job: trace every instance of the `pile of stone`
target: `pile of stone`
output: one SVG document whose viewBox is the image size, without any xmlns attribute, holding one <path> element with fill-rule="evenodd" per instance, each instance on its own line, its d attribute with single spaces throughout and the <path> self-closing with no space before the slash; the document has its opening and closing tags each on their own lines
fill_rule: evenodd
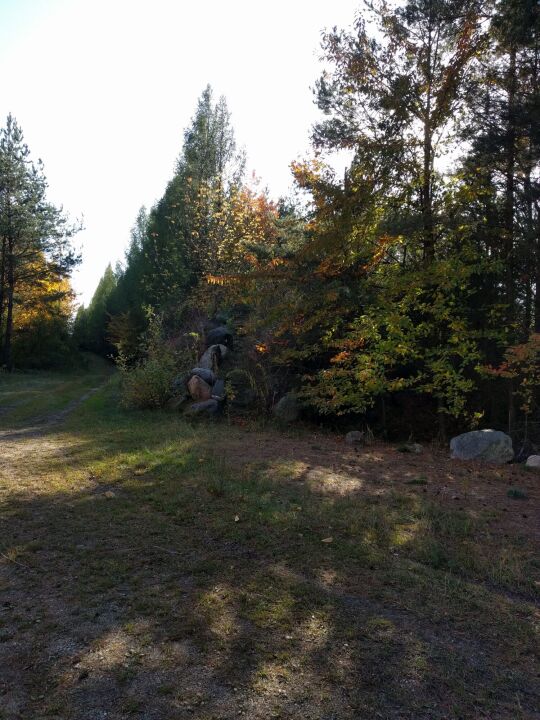
<svg viewBox="0 0 540 720">
<path fill-rule="evenodd" d="M 221 411 L 226 398 L 225 383 L 223 379 L 219 377 L 219 369 L 226 356 L 233 348 L 233 336 L 230 330 L 224 326 L 219 326 L 209 331 L 206 337 L 206 349 L 199 361 L 197 366 L 190 371 L 187 381 L 187 390 L 189 395 L 194 402 L 190 405 L 189 414 L 201 414 L 211 416 L 218 415 Z"/>
<path fill-rule="evenodd" d="M 231 368 L 231 362 L 227 362 L 228 371 L 224 374 L 223 362 L 232 351 L 234 341 L 232 332 L 222 322 L 207 332 L 204 352 L 193 369 L 185 376 L 177 378 L 174 382 L 175 401 L 170 406 L 175 409 L 182 406 L 187 398 L 191 401 L 186 411 L 188 415 L 197 415 L 203 417 L 216 417 L 222 413 L 225 403 L 234 413 L 245 414 L 260 406 L 260 398 L 253 378 L 248 370 L 241 368 Z M 300 405 L 294 393 L 286 393 L 273 408 L 274 418 L 283 424 L 294 423 L 300 415 Z"/>
</svg>

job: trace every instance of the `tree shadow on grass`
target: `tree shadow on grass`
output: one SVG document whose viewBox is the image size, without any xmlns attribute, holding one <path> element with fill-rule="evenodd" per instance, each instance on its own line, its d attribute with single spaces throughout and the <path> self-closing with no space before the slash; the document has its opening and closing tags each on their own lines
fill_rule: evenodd
<svg viewBox="0 0 540 720">
<path fill-rule="evenodd" d="M 429 530 L 419 520 L 429 511 L 421 494 L 382 493 L 379 485 L 366 483 L 346 494 L 319 492 L 318 477 L 333 470 L 323 466 L 292 482 L 286 468 L 245 467 L 229 463 L 213 450 L 212 429 L 192 428 L 172 420 L 161 429 L 140 415 L 126 424 L 117 415 L 100 423 L 73 424 L 60 432 L 62 450 L 35 461 L 35 470 L 53 479 L 38 495 L 16 487 L 7 493 L 2 512 L 2 624 L 0 632 L 1 718 L 50 718 L 81 720 L 136 718 L 163 720 L 186 718 L 367 718 L 532 717 L 539 702 L 531 658 L 531 607 L 471 583 L 432 563 L 413 562 L 412 552 Z"/>
</svg>

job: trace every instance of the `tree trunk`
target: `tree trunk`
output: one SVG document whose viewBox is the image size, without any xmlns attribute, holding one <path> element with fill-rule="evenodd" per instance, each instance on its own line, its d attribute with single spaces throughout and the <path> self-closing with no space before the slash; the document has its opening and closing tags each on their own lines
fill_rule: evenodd
<svg viewBox="0 0 540 720">
<path fill-rule="evenodd" d="M 531 330 L 532 318 L 533 286 L 534 270 L 536 261 L 535 242 L 535 233 L 533 207 L 532 184 L 531 180 L 532 170 L 532 165 L 531 148 L 529 143 L 528 153 L 526 167 L 524 173 L 524 183 L 525 217 L 526 221 L 525 232 L 526 243 L 525 256 L 527 260 L 526 294 L 525 298 L 523 335 L 525 342 L 528 338 Z"/>
<path fill-rule="evenodd" d="M 12 342 L 13 320 L 14 290 L 15 281 L 14 274 L 14 262 L 13 239 L 9 237 L 8 242 L 7 273 L 7 314 L 3 350 L 3 363 L 9 373 L 13 370 L 12 356 Z"/>
<path fill-rule="evenodd" d="M 431 16 L 430 21 L 429 33 L 426 50 L 427 54 L 426 63 L 426 74 L 427 94 L 425 112 L 423 120 L 423 165 L 422 188 L 422 209 L 424 262 L 428 267 L 435 259 L 435 244 L 432 199 L 433 201 L 433 179 L 432 175 L 433 157 L 432 103 L 432 39 Z"/>
<path fill-rule="evenodd" d="M 511 322 L 514 318 L 514 310 L 515 294 L 513 270 L 514 240 L 514 209 L 516 152 L 515 147 L 516 142 L 515 109 L 516 81 L 516 49 L 514 45 L 510 51 L 510 59 L 508 71 L 508 84 L 507 88 L 508 98 L 508 110 L 506 140 L 505 189 L 503 224 L 503 234 L 506 286 L 506 298 L 508 305 L 508 317 Z"/>
<path fill-rule="evenodd" d="M 503 223 L 503 248 L 505 264 L 505 274 L 507 313 L 507 319 L 509 330 L 512 326 L 515 319 L 515 288 L 513 268 L 514 264 L 514 208 L 516 151 L 515 100 L 517 79 L 516 74 L 516 49 L 514 45 L 510 48 L 510 55 L 507 79 L 508 108 L 506 140 L 505 193 Z M 509 378 L 508 385 L 508 433 L 513 432 L 515 421 L 515 406 L 513 382 Z"/>
<path fill-rule="evenodd" d="M 5 302 L 5 289 L 6 250 L 6 237 L 2 236 L 2 244 L 0 262 L 0 344 L 1 346 L 4 335 L 4 324 Z"/>
<path fill-rule="evenodd" d="M 424 241 L 424 261 L 426 265 L 430 265 L 435 259 L 435 244 L 433 214 L 432 199 L 432 136 L 429 119 L 424 124 L 424 143 L 423 152 L 424 156 L 423 171 L 422 204 L 423 229 Z"/>
<path fill-rule="evenodd" d="M 535 232 L 534 275 L 535 292 L 534 301 L 534 333 L 540 333 L 540 227 L 537 220 L 536 234 Z"/>
</svg>

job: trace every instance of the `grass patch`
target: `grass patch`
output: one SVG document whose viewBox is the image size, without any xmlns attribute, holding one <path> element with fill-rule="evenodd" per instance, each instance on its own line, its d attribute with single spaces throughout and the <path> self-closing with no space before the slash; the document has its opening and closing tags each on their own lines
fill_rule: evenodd
<svg viewBox="0 0 540 720">
<path fill-rule="evenodd" d="M 312 477 L 284 455 L 283 435 L 251 433 L 224 425 L 192 425 L 173 413 L 121 410 L 115 377 L 44 437 L 9 441 L 4 458 L 9 464 L 0 487 L 3 614 L 0 639 L 17 637 L 17 644 L 6 648 L 5 702 L 16 703 L 22 717 L 45 717 L 52 712 L 58 720 L 100 713 L 138 715 L 150 706 L 157 717 L 181 717 L 195 708 L 200 717 L 236 718 L 241 710 L 250 717 L 430 717 L 518 717 L 517 696 L 525 717 L 538 704 L 533 689 L 534 604 L 538 566 L 533 550 L 516 532 L 505 537 L 491 531 L 494 514 L 443 506 L 431 494 L 433 479 L 420 475 L 404 483 L 400 468 L 371 484 L 367 478 L 350 493 L 323 481 L 333 473 L 332 460 Z M 27 406 L 60 407 L 54 390 L 60 382 L 62 402 L 70 402 L 74 392 L 57 377 L 35 376 L 38 397 Z M 65 377 L 83 392 L 97 380 Z M 21 380 L 15 376 L 0 388 L 8 394 Z M 272 452 L 240 454 L 271 442 Z M 428 486 L 428 493 L 414 493 L 404 485 Z"/>
</svg>

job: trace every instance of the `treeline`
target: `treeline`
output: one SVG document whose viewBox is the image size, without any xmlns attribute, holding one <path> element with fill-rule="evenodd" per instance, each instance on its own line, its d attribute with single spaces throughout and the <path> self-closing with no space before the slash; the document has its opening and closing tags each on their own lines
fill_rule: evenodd
<svg viewBox="0 0 540 720">
<path fill-rule="evenodd" d="M 327 32 L 322 38 L 325 68 L 314 93 L 324 119 L 313 128 L 313 159 L 292 165 L 297 187 L 310 201 L 297 206 L 284 200 L 275 203 L 246 185 L 225 102 L 214 103 L 207 88 L 185 137 L 176 172 L 158 205 L 138 218 L 124 265 L 114 272 L 109 269 L 91 306 L 80 313 L 77 324 L 87 347 L 116 348 L 135 363 L 142 356 L 147 318 L 159 316 L 169 342 L 221 311 L 244 337 L 253 368 L 263 367 L 270 403 L 277 392 L 292 387 L 314 415 L 363 417 L 371 426 L 388 433 L 444 434 L 449 425 L 496 425 L 519 435 L 536 426 L 540 368 L 540 248 L 539 9 L 536 0 L 413 0 L 393 5 L 376 0 L 361 8 L 351 30 Z M 352 159 L 342 179 L 324 161 L 325 153 L 346 149 Z"/>
<path fill-rule="evenodd" d="M 0 367 L 9 371 L 16 367 L 38 368 L 64 366 L 77 357 L 77 349 L 72 337 L 73 294 L 69 282 L 69 275 L 79 259 L 71 244 L 71 239 L 78 228 L 70 223 L 64 214 L 46 199 L 47 184 L 41 161 L 33 163 L 22 132 L 15 119 L 9 114 L 5 127 L 0 130 Z"/>
</svg>

